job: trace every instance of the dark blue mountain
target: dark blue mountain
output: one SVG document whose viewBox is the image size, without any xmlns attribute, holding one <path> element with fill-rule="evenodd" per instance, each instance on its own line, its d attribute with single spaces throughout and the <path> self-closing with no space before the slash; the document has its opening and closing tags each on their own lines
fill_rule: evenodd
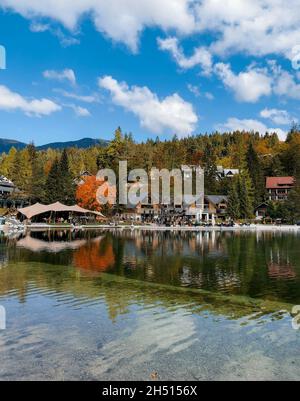
<svg viewBox="0 0 300 401">
<path fill-rule="evenodd" d="M 88 138 L 85 138 L 77 141 L 59 142 L 46 144 L 41 146 L 37 147 L 38 150 L 56 149 L 60 150 L 61 149 L 75 147 L 82 149 L 86 149 L 95 146 L 107 147 L 110 141 L 105 140 Z M 11 148 L 14 147 L 19 150 L 26 148 L 27 144 L 19 141 L 6 139 L 0 139 L 0 153 L 8 153 Z"/>
</svg>

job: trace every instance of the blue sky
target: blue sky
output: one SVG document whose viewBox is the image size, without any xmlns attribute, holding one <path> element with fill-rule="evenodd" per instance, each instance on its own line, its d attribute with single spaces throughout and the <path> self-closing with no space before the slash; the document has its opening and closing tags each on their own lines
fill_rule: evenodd
<svg viewBox="0 0 300 401">
<path fill-rule="evenodd" d="M 108 3 L 102 0 L 47 0 L 40 2 L 33 0 L 0 0 L 0 45 L 5 47 L 7 55 L 7 68 L 0 71 L 0 137 L 20 140 L 26 142 L 34 141 L 38 145 L 54 141 L 76 140 L 85 137 L 110 139 L 116 127 L 121 126 L 124 132 L 132 132 L 137 141 L 157 136 L 164 138 L 209 132 L 216 130 L 253 129 L 262 132 L 276 130 L 282 139 L 299 114 L 300 80 L 298 65 L 300 58 L 300 31 L 299 0 L 292 0 L 288 10 L 283 1 L 255 0 L 164 0 L 112 0 Z"/>
</svg>

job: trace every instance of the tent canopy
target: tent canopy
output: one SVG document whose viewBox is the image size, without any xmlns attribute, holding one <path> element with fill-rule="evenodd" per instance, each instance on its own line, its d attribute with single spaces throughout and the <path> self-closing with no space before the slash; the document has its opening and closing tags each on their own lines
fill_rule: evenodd
<svg viewBox="0 0 300 401">
<path fill-rule="evenodd" d="M 77 205 L 71 206 L 64 205 L 59 202 L 57 202 L 49 205 L 45 205 L 38 203 L 34 205 L 24 208 L 18 209 L 18 212 L 22 214 L 28 219 L 30 219 L 34 217 L 45 213 L 52 212 L 68 212 L 84 214 L 93 214 L 103 218 L 105 218 L 105 217 L 102 213 L 85 209 Z"/>
</svg>

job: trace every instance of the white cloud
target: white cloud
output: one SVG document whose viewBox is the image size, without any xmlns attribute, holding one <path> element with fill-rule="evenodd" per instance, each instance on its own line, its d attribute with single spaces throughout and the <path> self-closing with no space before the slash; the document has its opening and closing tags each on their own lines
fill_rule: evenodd
<svg viewBox="0 0 300 401">
<path fill-rule="evenodd" d="M 229 118 L 225 123 L 217 125 L 216 129 L 222 132 L 244 131 L 247 132 L 258 132 L 262 135 L 268 132 L 272 133 L 276 132 L 280 140 L 285 141 L 287 136 L 287 132 L 279 128 L 269 128 L 261 122 L 257 120 L 251 119 L 247 119 Z"/>
<path fill-rule="evenodd" d="M 124 82 L 119 82 L 108 75 L 99 79 L 99 86 L 110 92 L 113 103 L 135 114 L 140 120 L 141 125 L 153 132 L 157 133 L 161 133 L 165 130 L 172 131 L 172 133 L 182 136 L 190 134 L 195 130 L 198 118 L 191 104 L 185 101 L 177 93 L 160 100 L 156 94 L 152 92 L 146 87 L 140 87 L 134 86 L 130 87 Z"/>
<path fill-rule="evenodd" d="M 300 100 L 300 83 L 297 82 L 300 80 L 299 71 L 297 71 L 293 74 L 285 70 L 274 60 L 268 60 L 269 67 L 272 72 L 273 76 L 273 91 L 275 95 L 279 96 L 293 99 Z"/>
<path fill-rule="evenodd" d="M 275 77 L 274 93 L 279 96 L 283 96 L 298 100 L 300 100 L 300 84 L 296 82 L 294 76 L 288 72 L 280 69 L 278 73 L 277 77 Z"/>
<path fill-rule="evenodd" d="M 9 111 L 20 110 L 29 116 L 37 116 L 37 117 L 49 115 L 53 113 L 61 110 L 61 106 L 48 99 L 36 99 L 30 100 L 25 98 L 19 94 L 11 91 L 10 89 L 5 86 L 0 85 L 0 109 L 2 110 Z"/>
<path fill-rule="evenodd" d="M 191 84 L 188 84 L 187 87 L 190 92 L 196 97 L 197 97 L 197 98 L 201 96 L 201 93 L 199 87 Z"/>
<path fill-rule="evenodd" d="M 159 48 L 162 50 L 170 52 L 170 53 L 177 63 L 182 69 L 190 69 L 195 67 L 200 66 L 202 70 L 205 75 L 209 75 L 212 71 L 213 62 L 211 54 L 205 47 L 199 47 L 195 49 L 193 55 L 189 57 L 185 56 L 182 48 L 180 47 L 178 39 L 174 37 L 163 39 L 159 38 L 158 41 Z"/>
<path fill-rule="evenodd" d="M 292 50 L 295 45 L 300 44 L 300 23 L 299 0 L 290 0 L 287 5 L 286 0 L 202 0 L 197 7 L 198 25 L 201 32 L 209 31 L 214 33 L 218 38 L 212 44 L 211 49 L 214 54 L 224 55 L 225 54 L 234 54 L 238 52 L 255 56 L 264 56 L 270 54 L 276 54 L 283 55 L 290 58 Z"/>
<path fill-rule="evenodd" d="M 73 85 L 77 84 L 76 83 L 76 77 L 74 71 L 71 69 L 66 69 L 62 71 L 60 71 L 48 70 L 44 71 L 43 76 L 48 79 L 60 81 L 68 81 Z"/>
<path fill-rule="evenodd" d="M 30 29 L 32 32 L 39 33 L 48 31 L 51 28 L 49 24 L 47 24 L 36 22 L 32 22 L 30 25 Z"/>
<path fill-rule="evenodd" d="M 75 114 L 79 117 L 90 117 L 91 115 L 90 111 L 88 109 L 73 104 L 66 106 L 69 107 L 74 110 Z"/>
<path fill-rule="evenodd" d="M 213 94 L 209 92 L 205 92 L 204 96 L 209 100 L 214 100 L 215 98 Z"/>
<path fill-rule="evenodd" d="M 39 33 L 47 32 L 48 31 L 59 39 L 60 42 L 63 47 L 67 47 L 80 44 L 80 40 L 79 39 L 72 36 L 69 36 L 64 33 L 60 28 L 54 28 L 51 24 L 47 24 L 35 21 L 33 21 L 30 25 L 30 29 L 32 32 Z"/>
<path fill-rule="evenodd" d="M 288 125 L 292 123 L 294 120 L 296 123 L 296 119 L 292 117 L 291 116 L 286 110 L 271 109 L 265 108 L 267 109 L 262 110 L 260 114 L 261 117 L 270 120 L 276 124 L 281 125 Z"/>
<path fill-rule="evenodd" d="M 76 93 L 65 91 L 61 89 L 57 88 L 53 90 L 55 91 L 55 92 L 60 94 L 65 97 L 71 99 L 86 103 L 91 103 L 89 104 L 95 103 L 99 103 L 100 101 L 100 97 L 98 94 L 84 95 L 80 95 Z"/>
<path fill-rule="evenodd" d="M 254 103 L 258 101 L 262 96 L 269 96 L 272 92 L 272 78 L 268 75 L 268 71 L 264 69 L 260 69 L 250 66 L 247 71 L 236 74 L 232 71 L 230 65 L 222 63 L 215 64 L 215 71 L 217 75 L 223 82 L 225 86 L 234 92 L 235 96 L 238 101 Z"/>
<path fill-rule="evenodd" d="M 0 0 L 0 6 L 12 9 L 28 18 L 39 17 L 48 17 L 60 22 L 68 29 L 74 30 L 83 15 L 88 15 L 93 21 L 98 31 L 117 41 L 125 43 L 133 50 L 137 50 L 140 33 L 147 27 L 159 27 L 165 31 L 174 30 L 181 34 L 202 34 L 208 32 L 213 34 L 214 38 L 209 48 L 215 54 L 219 55 L 241 53 L 256 56 L 263 56 L 271 54 L 283 55 L 292 58 L 292 50 L 296 45 L 300 45 L 300 23 L 299 0 L 289 0 L 288 7 L 286 0 L 144 0 L 30 0 Z"/>
<path fill-rule="evenodd" d="M 0 0 L 0 5 L 13 9 L 27 18 L 38 17 L 49 17 L 64 24 L 65 27 L 71 30 L 75 29 L 80 18 L 84 14 L 88 14 L 93 21 L 95 26 L 98 31 L 105 34 L 115 41 L 126 43 L 133 51 L 137 51 L 139 35 L 145 27 L 159 27 L 165 30 L 174 29 L 180 33 L 185 34 L 192 33 L 195 29 L 195 14 L 192 9 L 194 2 L 190 0 L 121 0 L 45 0 Z"/>
<path fill-rule="evenodd" d="M 213 94 L 209 92 L 204 92 L 203 95 L 199 87 L 195 85 L 189 84 L 188 83 L 187 87 L 190 92 L 196 97 L 198 98 L 202 96 L 209 100 L 214 100 L 214 96 Z"/>
</svg>

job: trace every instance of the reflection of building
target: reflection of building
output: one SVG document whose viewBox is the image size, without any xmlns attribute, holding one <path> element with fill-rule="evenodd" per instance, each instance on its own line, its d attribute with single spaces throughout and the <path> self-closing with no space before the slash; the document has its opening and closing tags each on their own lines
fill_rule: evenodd
<svg viewBox="0 0 300 401">
<path fill-rule="evenodd" d="M 24 248 L 33 252 L 40 252 L 59 253 L 66 250 L 75 250 L 84 246 L 87 241 L 78 239 L 73 241 L 47 241 L 35 238 L 29 234 L 25 237 L 20 239 L 17 243 L 17 248 Z"/>
<path fill-rule="evenodd" d="M 267 177 L 266 184 L 266 189 L 268 193 L 269 199 L 271 201 L 286 201 L 290 192 L 293 188 L 295 184 L 295 180 L 294 177 Z"/>
<path fill-rule="evenodd" d="M 293 279 L 297 277 L 295 270 L 295 266 L 290 262 L 289 252 L 282 249 L 270 249 L 270 256 L 268 264 L 268 274 L 270 278 L 275 279 Z"/>
<path fill-rule="evenodd" d="M 297 275 L 294 270 L 293 266 L 287 262 L 284 264 L 283 262 L 279 263 L 274 262 L 270 262 L 268 265 L 268 273 L 270 278 L 277 279 L 293 279 L 297 277 Z"/>
</svg>

